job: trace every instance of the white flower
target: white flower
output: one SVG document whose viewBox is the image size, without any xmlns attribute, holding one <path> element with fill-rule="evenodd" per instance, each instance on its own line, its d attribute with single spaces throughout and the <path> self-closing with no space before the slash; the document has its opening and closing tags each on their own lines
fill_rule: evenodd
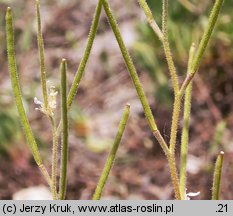
<svg viewBox="0 0 233 216">
<path fill-rule="evenodd" d="M 55 86 L 50 86 L 49 91 L 48 100 L 48 104 L 49 108 L 53 110 L 56 109 L 57 104 L 56 101 L 56 97 L 58 93 L 56 90 Z"/>
<path fill-rule="evenodd" d="M 48 98 L 48 107 L 46 108 L 43 102 L 42 102 L 36 97 L 34 97 L 34 102 L 37 106 L 38 105 L 40 106 L 34 109 L 37 110 L 38 110 L 45 114 L 45 115 L 52 116 L 54 115 L 54 110 L 55 110 L 57 106 L 56 97 L 58 93 L 56 90 L 55 86 L 51 86 L 49 87 Z"/>
</svg>

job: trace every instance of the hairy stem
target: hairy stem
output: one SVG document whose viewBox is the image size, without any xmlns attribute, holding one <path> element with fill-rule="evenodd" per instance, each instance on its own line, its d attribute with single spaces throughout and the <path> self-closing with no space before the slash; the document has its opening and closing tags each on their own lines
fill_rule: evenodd
<svg viewBox="0 0 233 216">
<path fill-rule="evenodd" d="M 14 36 L 13 23 L 12 12 L 10 7 L 7 8 L 6 19 L 6 26 L 7 42 L 7 46 L 8 60 L 9 68 L 11 79 L 12 86 L 15 99 L 21 123 L 28 143 L 30 147 L 35 161 L 40 168 L 40 169 L 48 184 L 51 185 L 51 180 L 46 169 L 45 168 L 42 162 L 41 156 L 34 136 L 30 127 L 28 119 L 26 115 L 22 100 L 18 74 L 17 69 L 15 56 L 14 41 Z"/>
<path fill-rule="evenodd" d="M 175 99 L 173 110 L 172 122 L 170 138 L 170 151 L 174 156 L 175 154 L 175 149 L 177 134 L 180 112 L 181 100 L 181 99 L 178 95 Z"/>
<path fill-rule="evenodd" d="M 165 54 L 169 69 L 171 76 L 172 81 L 173 83 L 175 96 L 177 96 L 179 92 L 179 87 L 177 74 L 176 70 L 172 56 L 172 55 L 169 42 L 168 35 L 168 0 L 163 0 L 163 6 L 162 23 L 162 27 L 163 37 L 162 41 Z"/>
<path fill-rule="evenodd" d="M 180 200 L 181 198 L 179 186 L 179 181 L 176 166 L 175 154 L 175 150 L 177 134 L 178 125 L 179 121 L 179 117 L 181 102 L 181 98 L 178 96 L 176 96 L 175 99 L 173 110 L 172 124 L 171 129 L 170 142 L 169 151 L 170 149 L 170 154 L 168 158 L 170 171 L 174 190 L 176 199 Z"/>
<path fill-rule="evenodd" d="M 67 69 L 66 68 L 67 66 L 66 59 L 63 59 L 61 65 L 61 98 L 62 104 L 61 108 L 62 108 L 61 112 L 62 120 L 62 133 L 61 152 L 61 169 L 60 174 L 61 172 L 60 181 L 60 185 L 59 196 L 60 200 L 64 200 L 65 198 L 66 189 L 67 175 L 67 170 L 68 150 L 68 119 L 67 100 L 67 84 L 66 73 Z"/>
<path fill-rule="evenodd" d="M 143 107 L 146 116 L 152 131 L 156 131 L 157 130 L 157 126 L 156 124 L 149 105 L 143 89 L 138 76 L 134 65 L 127 49 L 122 38 L 116 19 L 114 17 L 107 0 L 101 0 L 110 24 L 112 29 L 114 33 L 119 46 L 129 72 L 134 85 Z"/>
<path fill-rule="evenodd" d="M 47 110 L 48 106 L 48 98 L 47 91 L 46 78 L 45 63 L 44 46 L 43 38 L 41 28 L 41 23 L 40 6 L 40 0 L 36 0 L 36 5 L 37 23 L 37 29 L 38 27 L 37 38 L 38 42 L 39 54 L 40 59 L 41 83 L 43 95 L 45 109 Z"/>
<path fill-rule="evenodd" d="M 191 66 L 189 77 L 187 77 L 182 85 L 181 89 L 180 94 L 183 95 L 189 83 L 193 78 L 196 73 L 197 72 L 200 65 L 201 60 L 206 49 L 213 31 L 215 26 L 224 0 L 216 0 L 212 10 L 210 14 L 207 27 L 205 30 L 200 43 L 198 47 L 197 54 L 196 54 Z"/>
<path fill-rule="evenodd" d="M 146 0 L 138 0 L 139 3 L 141 8 L 142 8 L 146 16 L 147 20 L 149 24 L 153 30 L 157 35 L 160 40 L 162 41 L 163 37 L 163 34 L 155 20 L 151 11 L 147 3 L 146 4 Z"/>
<path fill-rule="evenodd" d="M 47 170 L 43 164 L 42 164 L 40 165 L 39 166 L 40 170 L 44 178 L 50 187 L 50 188 L 52 192 L 52 181 L 50 176 Z"/>
<path fill-rule="evenodd" d="M 57 130 L 56 126 L 55 119 L 54 117 L 50 117 L 50 119 L 52 127 L 53 140 L 52 157 L 52 192 L 53 200 L 56 200 L 57 198 L 57 180 L 56 182 L 57 174 L 57 160 L 58 144 L 58 139 Z"/>
<path fill-rule="evenodd" d="M 103 189 L 105 185 L 110 172 L 113 165 L 120 142 L 126 126 L 127 121 L 128 121 L 130 110 L 130 105 L 126 105 L 122 118 L 120 122 L 117 134 L 115 138 L 115 140 L 109 155 L 107 160 L 103 171 L 97 186 L 95 192 L 93 196 L 93 200 L 99 200 L 101 197 Z"/>
<path fill-rule="evenodd" d="M 181 149 L 180 168 L 180 191 L 182 200 L 186 199 L 185 198 L 186 188 L 186 173 L 187 155 L 187 151 L 189 139 L 189 122 L 191 109 L 191 105 L 192 85 L 192 81 L 187 88 L 185 94 L 185 98 L 184 107 L 183 126 L 181 142 Z M 196 45 L 192 44 L 189 54 L 189 60 L 187 74 L 191 73 L 190 72 L 190 67 L 194 57 L 195 50 L 195 46 Z"/>
<path fill-rule="evenodd" d="M 221 151 L 217 158 L 215 166 L 214 175 L 213 183 L 212 194 L 212 200 L 219 200 L 220 189 L 221 177 L 222 173 L 222 169 L 224 157 L 224 153 L 225 152 Z"/>
<path fill-rule="evenodd" d="M 84 71 L 86 67 L 87 62 L 89 58 L 94 41 L 97 32 L 100 16 L 102 9 L 102 4 L 101 0 L 99 0 L 95 10 L 95 12 L 91 26 L 88 38 L 87 43 L 84 54 L 80 63 L 73 82 L 70 90 L 68 96 L 67 102 L 67 106 L 68 110 L 69 110 L 73 102 L 75 96 L 77 92 L 79 85 L 80 82 L 83 75 Z M 62 120 L 60 122 L 57 130 L 59 134 L 61 131 Z"/>
<path fill-rule="evenodd" d="M 176 165 L 175 156 L 171 154 L 170 155 L 168 158 L 169 168 L 171 176 L 173 187 L 175 194 L 176 201 L 177 200 L 181 200 L 179 185 L 179 178 L 178 178 Z"/>
<path fill-rule="evenodd" d="M 72 103 L 77 92 L 78 87 L 84 72 L 87 62 L 89 58 L 90 54 L 96 34 L 99 22 L 101 12 L 102 8 L 102 4 L 101 0 L 99 0 L 97 5 L 92 23 L 89 35 L 87 42 L 87 45 L 85 50 L 84 55 L 79 66 L 77 71 L 72 85 L 68 96 L 67 103 L 68 109 L 69 109 Z"/>
</svg>

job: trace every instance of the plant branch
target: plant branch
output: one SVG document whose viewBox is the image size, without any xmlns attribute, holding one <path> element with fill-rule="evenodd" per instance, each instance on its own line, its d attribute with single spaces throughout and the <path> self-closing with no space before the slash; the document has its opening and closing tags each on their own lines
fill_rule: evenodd
<svg viewBox="0 0 233 216">
<path fill-rule="evenodd" d="M 174 92 L 175 96 L 177 96 L 179 92 L 179 87 L 177 74 L 173 59 L 170 47 L 168 36 L 168 0 L 163 0 L 163 6 L 162 23 L 162 29 L 163 35 L 162 42 L 165 54 L 172 80 L 174 88 Z"/>
<path fill-rule="evenodd" d="M 182 200 L 185 200 L 186 186 L 186 174 L 187 154 L 187 150 L 189 139 L 189 123 L 191 108 L 191 104 L 192 86 L 192 82 L 190 82 L 189 85 L 186 90 L 185 95 L 184 109 L 183 126 L 181 142 L 181 150 L 180 169 L 180 191 Z M 191 49 L 190 47 L 189 58 L 187 74 L 190 72 L 190 67 L 192 63 L 194 57 L 195 51 L 195 44 L 192 44 Z"/>
<path fill-rule="evenodd" d="M 147 0 L 138 0 L 140 6 L 143 10 L 146 16 L 148 22 L 151 27 L 157 35 L 160 40 L 162 41 L 163 37 L 163 34 L 155 20 L 151 11 L 146 1 Z"/>
<path fill-rule="evenodd" d="M 41 23 L 40 6 L 40 0 L 36 0 L 36 6 L 37 22 L 37 26 L 38 30 L 37 34 L 38 46 L 39 49 L 40 65 L 41 82 L 43 95 L 45 109 L 47 110 L 48 106 L 48 100 L 46 78 L 45 63 L 44 46 L 43 38 L 41 28 Z"/>
<path fill-rule="evenodd" d="M 67 102 L 67 106 L 68 110 L 69 110 L 71 106 L 78 89 L 79 85 L 80 82 L 83 75 L 84 71 L 86 67 L 87 62 L 89 58 L 94 41 L 96 35 L 99 22 L 100 16 L 102 9 L 102 4 L 101 0 L 98 0 L 98 3 L 96 7 L 95 12 L 91 26 L 88 38 L 87 43 L 84 54 L 80 63 L 73 82 L 69 92 Z M 61 131 L 62 121 L 60 121 L 60 122 L 57 130 L 59 134 Z"/>
<path fill-rule="evenodd" d="M 127 104 L 124 110 L 122 118 L 120 122 L 117 134 L 115 138 L 115 140 L 109 155 L 107 160 L 103 171 L 97 186 L 95 192 L 93 196 L 93 200 L 99 200 L 101 197 L 103 189 L 105 185 L 110 172 L 114 162 L 119 145 L 127 123 L 129 116 L 130 110 L 130 106 L 131 105 Z"/>
<path fill-rule="evenodd" d="M 119 46 L 127 67 L 132 80 L 143 107 L 146 116 L 149 123 L 149 125 L 152 131 L 156 131 L 157 130 L 157 126 L 156 124 L 150 108 L 146 97 L 143 88 L 141 84 L 134 65 L 127 49 L 122 38 L 117 22 L 110 8 L 107 0 L 101 0 L 107 16 L 108 18 L 109 23 L 114 33 Z"/>
<path fill-rule="evenodd" d="M 52 192 L 53 200 L 56 200 L 57 198 L 57 179 L 56 181 L 57 175 L 57 159 L 58 143 L 58 138 L 56 125 L 54 116 L 50 116 L 50 119 L 52 127 L 53 140 L 52 157 Z"/>
<path fill-rule="evenodd" d="M 197 54 L 196 54 L 191 66 L 190 71 L 190 73 L 183 83 L 180 92 L 181 97 L 184 93 L 189 83 L 193 78 L 196 73 L 197 72 L 200 65 L 201 60 L 206 49 L 213 31 L 217 21 L 221 8 L 223 4 L 223 0 L 216 0 L 212 10 L 210 14 L 207 27 L 205 30 L 200 43 L 198 47 Z"/>
<path fill-rule="evenodd" d="M 66 189 L 67 175 L 67 170 L 68 150 L 68 119 L 67 100 L 67 82 L 66 75 L 67 67 L 67 63 L 66 59 L 63 59 L 61 65 L 61 93 L 62 109 L 61 113 L 62 119 L 62 135 L 61 154 L 61 170 L 60 183 L 60 187 L 59 194 L 60 200 L 64 200 L 65 198 Z"/>
<path fill-rule="evenodd" d="M 26 115 L 22 100 L 18 74 L 17 69 L 15 56 L 14 41 L 14 34 L 13 23 L 12 12 L 10 7 L 7 8 L 6 19 L 6 26 L 7 42 L 7 46 L 8 60 L 9 68 L 11 79 L 12 86 L 15 99 L 21 123 L 27 140 L 28 145 L 29 145 L 32 152 L 32 154 L 36 163 L 39 167 L 48 184 L 51 185 L 51 180 L 49 175 L 42 162 L 41 156 L 34 136 L 30 127 L 28 119 Z"/>
<path fill-rule="evenodd" d="M 170 156 L 166 159 L 168 159 L 169 167 L 170 172 L 173 186 L 175 194 L 176 201 L 177 200 L 181 200 L 181 198 L 179 186 L 179 178 L 178 178 L 176 165 L 175 156 L 170 153 Z"/>
<path fill-rule="evenodd" d="M 89 35 L 87 42 L 87 45 L 85 50 L 84 55 L 79 66 L 77 71 L 72 85 L 70 91 L 68 95 L 67 103 L 68 109 L 71 107 L 72 103 L 77 92 L 78 87 L 80 82 L 83 75 L 83 73 L 86 67 L 87 62 L 89 58 L 90 54 L 96 34 L 99 22 L 102 6 L 101 0 L 99 0 L 97 5 L 92 23 Z"/>
</svg>

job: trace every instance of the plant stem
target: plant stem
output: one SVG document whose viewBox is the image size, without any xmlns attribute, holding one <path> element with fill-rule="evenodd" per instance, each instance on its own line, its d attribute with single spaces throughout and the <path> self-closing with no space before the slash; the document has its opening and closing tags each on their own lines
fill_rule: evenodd
<svg viewBox="0 0 233 216">
<path fill-rule="evenodd" d="M 221 181 L 222 169 L 224 157 L 224 153 L 225 152 L 221 151 L 217 158 L 215 166 L 214 175 L 213 183 L 212 196 L 212 200 L 219 200 L 220 186 Z"/>
<path fill-rule="evenodd" d="M 176 199 L 179 200 L 181 199 L 180 191 L 179 186 L 179 181 L 176 167 L 175 152 L 176 141 L 177 135 L 177 131 L 178 127 L 179 117 L 181 102 L 181 98 L 178 96 L 176 96 L 175 99 L 173 110 L 172 124 L 171 129 L 170 141 L 170 145 L 169 150 L 170 150 L 170 154 L 168 158 L 170 171 L 174 190 Z"/>
<path fill-rule="evenodd" d="M 58 138 L 56 125 L 55 120 L 55 118 L 51 116 L 50 119 L 52 127 L 53 139 L 52 157 L 52 192 L 53 200 L 56 200 L 57 198 L 57 180 L 56 182 L 57 174 L 57 159 L 58 143 Z"/>
<path fill-rule="evenodd" d="M 141 102 L 150 127 L 152 131 L 156 131 L 157 130 L 157 126 L 156 124 L 150 108 L 143 89 L 139 79 L 134 65 L 127 49 L 122 38 L 116 19 L 114 17 L 107 0 L 101 0 L 107 16 L 108 18 L 109 23 L 114 33 L 119 46 L 127 67 L 136 90 Z"/>
<path fill-rule="evenodd" d="M 184 109 L 183 126 L 181 142 L 181 151 L 180 170 L 180 191 L 182 200 L 185 200 L 186 186 L 186 174 L 187 154 L 187 150 L 189 139 L 189 123 L 191 108 L 191 104 L 192 86 L 192 82 L 190 82 L 186 90 L 185 95 Z M 195 51 L 195 44 L 192 44 L 189 54 L 189 60 L 187 74 L 191 73 L 190 72 L 190 67 L 194 57 Z"/>
<path fill-rule="evenodd" d="M 87 43 L 83 57 L 80 63 L 73 82 L 69 92 L 67 102 L 67 106 L 68 110 L 69 110 L 71 106 L 78 89 L 79 85 L 80 82 L 83 75 L 84 71 L 86 67 L 87 62 L 89 58 L 94 41 L 96 35 L 99 22 L 100 16 L 102 9 L 102 4 L 101 0 L 99 0 L 95 10 L 95 12 L 91 26 L 88 38 Z M 62 121 L 60 121 L 58 126 L 57 131 L 59 134 L 61 131 Z"/>
<path fill-rule="evenodd" d="M 170 152 L 175 155 L 175 149 L 177 134 L 178 125 L 179 121 L 180 108 L 181 104 L 181 98 L 179 96 L 175 97 L 175 98 L 173 110 L 172 122 L 170 138 Z"/>
<path fill-rule="evenodd" d="M 147 18 L 147 20 L 149 24 L 154 31 L 157 35 L 160 40 L 162 41 L 163 37 L 163 34 L 155 20 L 151 11 L 147 3 L 146 4 L 146 0 L 138 0 L 139 3 L 145 14 Z"/>
<path fill-rule="evenodd" d="M 13 23 L 12 12 L 10 7 L 7 8 L 6 19 L 6 26 L 7 42 L 7 46 L 8 60 L 9 68 L 11 79 L 12 86 L 15 99 L 21 123 L 27 140 L 27 142 L 31 149 L 32 153 L 33 156 L 36 163 L 40 168 L 40 169 L 48 184 L 50 185 L 51 180 L 46 169 L 45 168 L 42 162 L 41 156 L 34 136 L 30 127 L 28 119 L 26 115 L 22 100 L 18 74 L 17 69 L 15 56 L 14 41 L 14 34 Z"/>
<path fill-rule="evenodd" d="M 72 85 L 68 96 L 67 102 L 68 110 L 72 104 L 72 103 L 77 92 L 78 87 L 84 71 L 88 60 L 90 55 L 91 50 L 93 45 L 94 39 L 95 38 L 98 26 L 101 12 L 102 8 L 102 4 L 101 0 L 99 0 L 97 5 L 92 23 L 89 35 L 87 42 L 87 45 L 85 50 L 84 55 L 79 66 L 75 76 L 74 81 Z"/>
<path fill-rule="evenodd" d="M 190 81 L 191 81 L 198 70 L 200 63 L 207 46 L 213 31 L 217 21 L 218 15 L 219 17 L 220 10 L 223 4 L 223 0 L 216 0 L 212 10 L 210 14 L 208 24 L 206 29 L 205 30 L 203 35 L 199 46 L 198 47 L 197 53 L 194 60 L 193 60 L 190 71 L 189 78 L 188 76 L 182 85 L 181 89 L 180 94 L 183 95 Z"/>
<path fill-rule="evenodd" d="M 127 121 L 128 121 L 130 110 L 130 105 L 127 104 L 124 110 L 122 118 L 120 122 L 117 134 L 115 138 L 115 140 L 109 155 L 107 160 L 103 171 L 97 186 L 95 192 L 93 196 L 93 200 L 99 200 L 101 197 L 103 189 L 105 185 L 110 172 L 113 165 L 120 142 L 126 126 Z"/>
<path fill-rule="evenodd" d="M 181 200 L 179 185 L 179 178 L 178 178 L 176 165 L 175 156 L 171 154 L 170 155 L 168 158 L 169 168 L 171 176 L 173 186 L 175 194 L 176 201 L 177 200 Z"/>
<path fill-rule="evenodd" d="M 161 148 L 162 148 L 164 152 L 167 157 L 170 155 L 170 151 L 166 143 L 159 130 L 157 130 L 153 132 L 153 134 L 161 146 Z"/>
<path fill-rule="evenodd" d="M 179 92 L 179 87 L 177 75 L 176 69 L 174 63 L 172 56 L 170 47 L 169 43 L 168 34 L 168 0 L 163 0 L 163 6 L 162 23 L 162 28 L 163 36 L 162 41 L 165 54 L 172 80 L 174 88 L 174 92 L 175 96 L 177 96 Z"/>
<path fill-rule="evenodd" d="M 40 164 L 39 167 L 42 174 L 44 178 L 48 184 L 52 192 L 52 181 L 50 176 L 47 170 L 43 164 Z"/>
<path fill-rule="evenodd" d="M 67 100 L 67 82 L 66 75 L 67 67 L 67 63 L 66 59 L 63 59 L 61 65 L 61 93 L 62 109 L 61 113 L 62 119 L 62 135 L 61 154 L 61 169 L 60 184 L 60 188 L 59 192 L 60 200 L 64 200 L 65 198 L 66 189 L 67 175 L 67 170 L 68 150 L 68 119 Z"/>
<path fill-rule="evenodd" d="M 43 38 L 41 28 L 41 23 L 40 6 L 40 0 L 36 0 L 36 5 L 37 23 L 38 31 L 37 36 L 39 52 L 40 61 L 41 81 L 43 96 L 45 109 L 47 110 L 48 106 L 48 98 L 47 91 L 46 78 L 45 63 L 44 46 Z"/>
</svg>

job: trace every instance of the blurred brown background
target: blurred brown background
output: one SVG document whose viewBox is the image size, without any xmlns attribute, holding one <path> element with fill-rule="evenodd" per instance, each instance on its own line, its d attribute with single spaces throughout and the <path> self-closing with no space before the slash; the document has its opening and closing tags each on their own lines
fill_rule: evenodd
<svg viewBox="0 0 233 216">
<path fill-rule="evenodd" d="M 88 64 L 77 95 L 70 112 L 70 132 L 69 141 L 70 147 L 67 195 L 67 199 L 90 199 L 93 193 L 115 135 L 124 105 L 129 102 L 132 107 L 130 119 L 120 146 L 114 166 L 104 191 L 103 198 L 108 199 L 173 199 L 173 191 L 166 159 L 160 147 L 152 135 L 143 113 L 141 105 L 129 76 L 114 36 L 108 24 L 103 10 L 98 32 Z M 195 78 L 193 92 L 187 179 L 188 192 L 202 192 L 196 199 L 210 199 L 214 162 L 219 151 L 223 149 L 226 153 L 224 164 L 221 194 L 222 199 L 233 199 L 233 135 L 233 27 L 232 2 L 226 0 L 215 31 L 201 65 L 200 72 Z M 40 86 L 40 75 L 36 33 L 36 21 L 34 0 L 0 0 L 0 199 L 12 199 L 12 195 L 21 189 L 37 185 L 45 184 L 27 146 L 21 128 L 11 89 L 6 56 L 5 25 L 4 17 L 7 6 L 11 6 L 14 14 L 17 62 L 25 105 L 30 122 L 37 139 L 44 160 L 48 168 L 51 161 L 51 145 L 52 137 L 47 119 L 39 112 L 35 110 L 34 97 L 42 98 Z M 124 39 L 134 61 L 160 130 L 166 141 L 169 139 L 173 98 L 171 84 L 161 44 L 148 26 L 143 13 L 135 0 L 122 1 L 118 0 L 109 0 L 120 27 Z M 88 33 L 97 0 L 41 0 L 41 13 L 46 56 L 46 65 L 49 81 L 59 88 L 59 65 L 62 58 L 68 58 L 68 79 L 70 87 L 85 47 Z M 207 23 L 208 17 L 213 1 L 192 0 L 193 7 L 186 7 L 182 1 L 171 1 L 169 29 L 172 48 L 181 83 L 185 76 L 188 51 L 192 42 L 198 42 Z M 157 22 L 161 23 L 161 1 L 147 1 L 154 12 Z M 179 158 L 180 130 L 177 142 L 177 158 Z"/>
</svg>

